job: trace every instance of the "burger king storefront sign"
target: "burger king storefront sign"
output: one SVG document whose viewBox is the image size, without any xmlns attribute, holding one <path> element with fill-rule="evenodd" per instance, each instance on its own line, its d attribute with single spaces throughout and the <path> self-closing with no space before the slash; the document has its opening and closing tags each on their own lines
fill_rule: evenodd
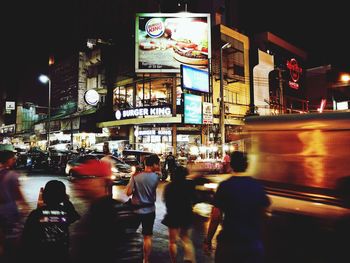
<svg viewBox="0 0 350 263">
<path fill-rule="evenodd" d="M 136 118 L 150 116 L 171 116 L 172 112 L 170 107 L 144 107 L 140 108 L 130 109 L 121 110 L 117 110 L 115 113 L 115 118 L 118 120 Z"/>
</svg>

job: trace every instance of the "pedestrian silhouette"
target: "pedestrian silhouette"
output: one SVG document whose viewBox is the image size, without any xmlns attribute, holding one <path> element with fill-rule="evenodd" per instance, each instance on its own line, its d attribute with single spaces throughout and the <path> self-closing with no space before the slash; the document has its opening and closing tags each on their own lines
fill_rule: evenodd
<svg viewBox="0 0 350 263">
<path fill-rule="evenodd" d="M 332 252 L 331 254 L 332 256 L 330 260 L 341 263 L 350 262 L 350 255 L 349 251 L 348 246 L 350 235 L 350 215 L 348 214 L 340 217 L 336 222 L 334 228 L 334 235 L 333 240 L 330 245 L 330 248 Z M 342 204 L 345 208 L 350 208 L 350 176 L 340 178 L 337 182 L 336 187 L 336 192 Z"/>
<path fill-rule="evenodd" d="M 140 207 L 134 211 L 139 217 L 138 225 L 142 223 L 143 245 L 144 259 L 144 263 L 148 263 L 152 247 L 153 226 L 155 219 L 155 211 L 156 191 L 159 181 L 159 177 L 157 173 L 160 169 L 160 158 L 155 154 L 145 157 L 145 168 L 143 172 L 132 175 L 129 183 L 126 188 L 126 193 L 128 196 L 132 196 L 131 200 L 131 204 Z"/>
<path fill-rule="evenodd" d="M 105 156 L 101 158 L 101 164 L 105 166 L 106 168 L 107 173 L 104 175 L 105 183 L 105 188 L 106 194 L 112 196 L 113 194 L 113 181 L 111 177 L 112 177 L 112 168 L 114 167 L 115 163 L 115 162 L 112 157 L 112 155 L 109 149 L 109 143 L 107 142 L 105 142 L 103 146 L 103 153 Z"/>
<path fill-rule="evenodd" d="M 73 250 L 75 262 L 80 263 L 113 262 L 138 263 L 142 257 L 142 238 L 140 234 L 136 232 L 136 228 L 131 228 L 130 222 L 135 220 L 135 215 L 129 210 L 129 206 L 122 200 L 116 200 L 107 195 L 93 201 L 87 212 L 80 221 L 79 227 L 81 233 L 75 242 Z M 141 249 L 134 249 L 138 247 Z"/>
<path fill-rule="evenodd" d="M 230 161 L 230 157 L 229 152 L 225 152 L 225 154 L 222 161 L 223 165 L 223 172 L 226 173 L 230 173 L 231 171 Z"/>
<path fill-rule="evenodd" d="M 185 262 L 196 262 L 194 248 L 191 239 L 191 229 L 193 222 L 193 213 L 192 208 L 195 201 L 195 188 L 193 182 L 185 179 L 189 172 L 186 167 L 179 166 L 174 169 L 174 174 L 170 183 L 165 187 L 163 195 L 163 200 L 165 203 L 167 211 L 162 223 L 168 227 L 169 235 L 169 252 L 172 263 L 176 262 L 177 250 L 177 241 L 180 237 L 184 250 L 184 258 Z M 181 198 L 179 195 L 181 192 Z"/>
<path fill-rule="evenodd" d="M 11 263 L 15 261 L 18 254 L 18 249 L 19 241 L 23 225 L 23 218 L 21 215 L 24 210 L 30 210 L 22 192 L 19 181 L 20 174 L 12 170 L 12 169 L 16 162 L 16 152 L 12 144 L 0 144 L 0 262 L 4 263 L 11 262 Z"/>
<path fill-rule="evenodd" d="M 170 179 L 173 176 L 174 172 L 175 169 L 177 165 L 175 157 L 172 153 L 173 152 L 169 152 L 169 153 L 166 158 L 164 164 L 164 169 L 163 169 L 169 176 L 170 174 Z"/>
<path fill-rule="evenodd" d="M 70 262 L 69 251 L 69 226 L 81 217 L 78 214 L 66 193 L 66 188 L 63 182 L 56 180 L 50 180 L 45 186 L 42 195 L 44 204 L 42 206 L 35 209 L 29 214 L 24 227 L 23 236 L 23 246 L 25 258 L 31 262 L 52 262 L 63 263 Z"/>
<path fill-rule="evenodd" d="M 244 173 L 248 166 L 247 156 L 242 152 L 233 152 L 231 155 L 231 167 L 234 174 L 230 178 L 220 183 L 214 197 L 207 238 L 204 243 L 204 250 L 210 251 L 213 237 L 221 220 L 223 219 L 222 229 L 217 238 L 217 245 L 215 253 L 215 262 L 220 263 L 242 262 L 249 263 L 254 263 L 263 262 L 264 255 L 264 251 L 262 239 L 262 228 L 264 211 L 270 205 L 270 201 L 263 187 L 258 181 Z"/>
</svg>

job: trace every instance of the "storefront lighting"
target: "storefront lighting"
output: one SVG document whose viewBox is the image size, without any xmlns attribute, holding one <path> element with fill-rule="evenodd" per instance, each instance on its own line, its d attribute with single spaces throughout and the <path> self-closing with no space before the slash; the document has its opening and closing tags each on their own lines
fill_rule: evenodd
<svg viewBox="0 0 350 263">
<path fill-rule="evenodd" d="M 343 74 L 340 76 L 340 80 L 343 82 L 349 82 L 350 80 L 350 74 Z"/>
<path fill-rule="evenodd" d="M 196 146 L 191 146 L 190 149 L 190 154 L 193 155 L 199 155 L 199 148 Z"/>
<path fill-rule="evenodd" d="M 218 186 L 218 184 L 216 183 L 205 183 L 204 186 L 206 188 L 215 190 Z"/>
<path fill-rule="evenodd" d="M 211 146 L 210 148 L 212 152 L 217 152 L 218 151 L 218 147 L 216 146 Z"/>
<path fill-rule="evenodd" d="M 200 146 L 199 149 L 200 153 L 203 153 L 201 154 L 206 153 L 207 147 L 205 146 Z"/>
</svg>

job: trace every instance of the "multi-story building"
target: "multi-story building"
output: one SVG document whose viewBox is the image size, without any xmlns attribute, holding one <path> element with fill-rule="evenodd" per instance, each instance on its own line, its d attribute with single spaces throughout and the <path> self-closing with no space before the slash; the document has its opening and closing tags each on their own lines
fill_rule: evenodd
<svg viewBox="0 0 350 263">
<path fill-rule="evenodd" d="M 249 86 L 249 44 L 248 37 L 221 24 L 211 26 L 212 17 L 208 14 L 160 14 L 140 14 L 136 17 L 135 72 L 130 72 L 126 77 L 120 76 L 113 90 L 113 110 L 115 114 L 114 119 L 99 123 L 98 127 L 107 128 L 114 133 L 118 133 L 120 139 L 128 140 L 133 147 L 139 149 L 145 149 L 160 153 L 171 150 L 176 153 L 190 151 L 191 145 L 216 146 L 221 142 L 220 123 L 220 84 L 223 85 L 225 118 L 224 123 L 226 128 L 225 137 L 226 142 L 233 141 L 236 130 L 243 124 L 243 119 L 249 108 L 250 95 Z M 199 88 L 189 88 L 184 85 L 184 72 L 180 69 L 187 66 L 200 70 L 203 78 L 207 78 Z M 190 100 L 199 113 L 189 121 L 187 117 L 189 113 L 186 108 Z M 211 109 L 210 113 L 212 120 L 207 122 L 202 119 L 202 108 L 204 104 Z M 225 50 L 221 61 L 220 57 L 220 49 L 225 43 L 230 43 L 231 47 Z M 164 30 L 153 37 L 158 22 L 160 27 L 164 26 Z M 220 72 L 222 66 L 223 79 L 221 84 Z M 194 81 L 199 83 L 199 78 Z M 188 39 L 187 43 L 184 38 Z"/>
<path fill-rule="evenodd" d="M 270 32 L 265 32 L 256 36 L 254 40 L 254 47 L 258 56 L 256 63 L 258 65 L 252 70 L 257 74 L 253 76 L 254 88 L 254 101 L 259 114 L 280 114 L 300 112 L 308 112 L 308 101 L 306 96 L 305 75 L 305 63 L 307 59 L 307 53 Z"/>
<path fill-rule="evenodd" d="M 306 92 L 309 103 L 309 107 L 310 111 L 315 112 L 338 110 L 348 110 L 350 107 L 349 103 L 350 101 L 350 90 L 349 88 L 350 74 L 342 70 L 331 65 L 327 65 L 323 66 L 312 68 L 306 70 L 306 82 L 307 88 Z"/>
</svg>

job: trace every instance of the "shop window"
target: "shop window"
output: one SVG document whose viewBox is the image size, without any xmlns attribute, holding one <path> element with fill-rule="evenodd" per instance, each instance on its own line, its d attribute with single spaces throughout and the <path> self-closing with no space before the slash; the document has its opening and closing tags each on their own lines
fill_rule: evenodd
<svg viewBox="0 0 350 263">
<path fill-rule="evenodd" d="M 229 82 L 234 82 L 239 81 L 245 83 L 244 61 L 244 47 L 242 42 L 238 40 L 234 39 L 230 41 L 232 46 L 231 48 L 227 50 L 227 58 L 226 62 L 227 68 L 227 77 Z"/>
<path fill-rule="evenodd" d="M 173 82 L 173 78 L 158 78 L 156 79 L 152 79 L 146 82 L 137 84 L 136 107 L 151 106 L 162 106 L 171 104 L 171 95 Z"/>
<path fill-rule="evenodd" d="M 114 89 L 113 98 L 113 104 L 115 109 L 119 109 L 132 108 L 133 100 L 133 86 L 121 86 Z"/>
<path fill-rule="evenodd" d="M 225 102 L 234 103 L 232 104 L 237 104 L 238 102 L 238 93 L 236 92 L 231 91 L 227 90 L 225 90 Z"/>
</svg>

